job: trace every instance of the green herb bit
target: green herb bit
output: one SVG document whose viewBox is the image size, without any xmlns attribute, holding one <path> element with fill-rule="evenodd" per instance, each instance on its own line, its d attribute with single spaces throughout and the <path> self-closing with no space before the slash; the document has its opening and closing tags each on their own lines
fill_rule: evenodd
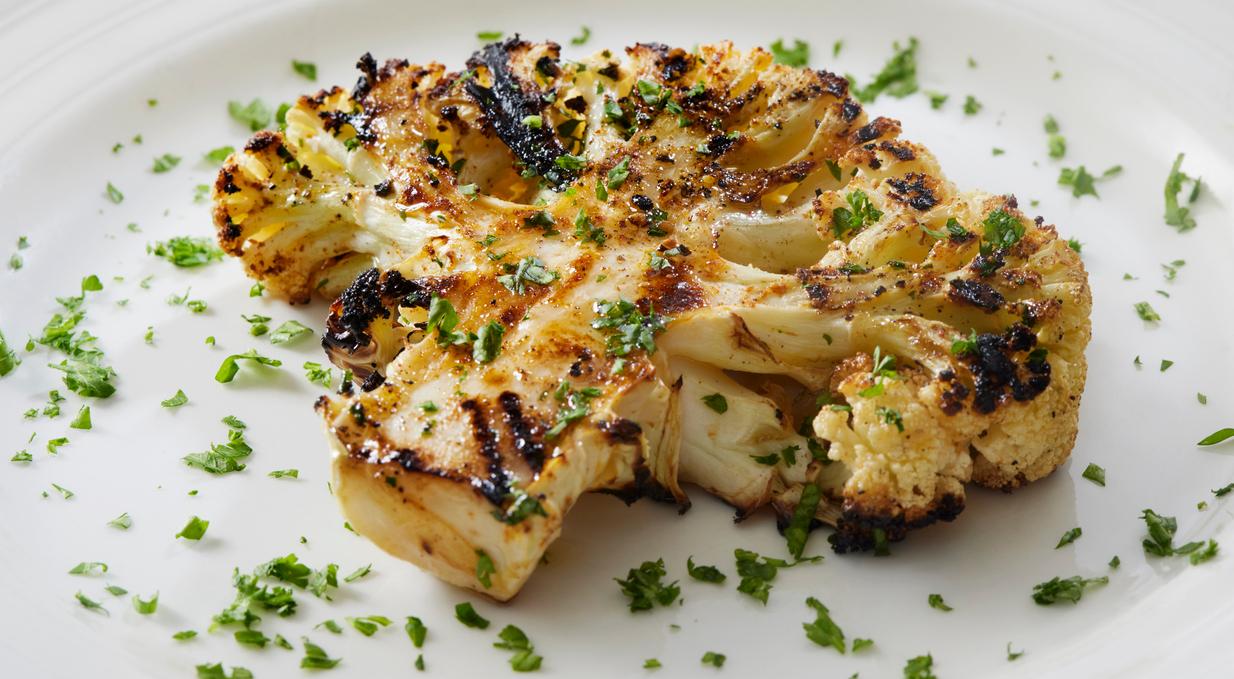
<svg viewBox="0 0 1234 679">
<path fill-rule="evenodd" d="M 808 43 L 795 38 L 791 47 L 785 46 L 783 39 L 778 39 L 769 46 L 774 62 L 793 67 L 803 67 L 808 65 L 810 56 L 810 49 Z"/>
<path fill-rule="evenodd" d="M 681 593 L 677 581 L 667 584 L 662 583 L 667 571 L 662 558 L 655 561 L 645 561 L 637 568 L 629 569 L 626 579 L 613 578 L 621 587 L 622 592 L 629 600 L 629 608 L 631 612 L 650 610 L 657 604 L 661 606 L 670 606 Z"/>
</svg>

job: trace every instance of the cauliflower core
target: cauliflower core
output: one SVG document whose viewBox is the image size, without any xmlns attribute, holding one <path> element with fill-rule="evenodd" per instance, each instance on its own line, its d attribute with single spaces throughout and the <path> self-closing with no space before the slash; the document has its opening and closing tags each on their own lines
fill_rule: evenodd
<svg viewBox="0 0 1234 679">
<path fill-rule="evenodd" d="M 220 243 L 274 293 L 301 303 L 316 293 L 334 299 L 322 342 L 334 363 L 353 372 L 360 389 L 318 401 L 334 452 L 334 490 L 352 526 L 385 549 L 455 583 L 505 600 L 519 592 L 580 494 L 596 490 L 689 504 L 683 486 L 698 486 L 733 504 L 740 518 L 768 504 L 787 522 L 809 484 L 822 490 L 816 521 L 832 525 L 836 551 L 872 548 L 962 510 L 967 482 L 1007 490 L 1046 475 L 1066 459 L 1074 442 L 1089 333 L 1090 291 L 1080 258 L 1041 219 L 1027 220 L 1012 197 L 957 191 L 925 148 L 901 139 L 897 120 L 868 119 L 841 76 L 773 64 L 770 54 L 720 43 L 689 52 L 651 43 L 566 63 L 553 43 L 532 44 L 515 38 L 478 50 L 462 72 L 363 57 L 353 93 L 336 88 L 297 101 L 280 132 L 260 132 L 222 167 L 213 195 Z"/>
</svg>

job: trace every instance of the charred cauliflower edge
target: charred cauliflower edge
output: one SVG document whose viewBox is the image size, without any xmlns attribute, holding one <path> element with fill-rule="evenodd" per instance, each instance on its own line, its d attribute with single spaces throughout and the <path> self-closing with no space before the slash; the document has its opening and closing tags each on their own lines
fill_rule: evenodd
<svg viewBox="0 0 1234 679">
<path fill-rule="evenodd" d="M 720 43 L 687 51 L 650 43 L 567 62 L 556 43 L 528 43 L 516 37 L 476 51 L 463 71 L 362 57 L 354 91 L 323 90 L 288 109 L 283 130 L 259 132 L 221 168 L 213 193 L 219 243 L 272 292 L 295 302 L 334 297 L 322 343 L 334 364 L 352 371 L 362 388 L 318 401 L 334 451 L 334 492 L 353 527 L 388 551 L 445 579 L 505 601 L 517 593 L 558 533 L 565 513 L 584 491 L 689 504 L 682 484 L 698 485 L 736 507 L 739 519 L 769 503 L 786 525 L 808 485 L 822 492 L 812 523 L 836 526 L 830 540 L 836 552 L 868 549 L 963 511 L 965 483 L 1009 490 L 1048 474 L 1066 459 L 1075 440 L 1092 300 L 1081 260 L 1041 218 L 1027 220 L 1013 197 L 956 191 L 927 149 L 900 138 L 897 120 L 868 118 L 836 74 L 773 64 L 768 52 Z M 486 556 L 496 572 L 481 575 L 476 566 Z"/>
</svg>

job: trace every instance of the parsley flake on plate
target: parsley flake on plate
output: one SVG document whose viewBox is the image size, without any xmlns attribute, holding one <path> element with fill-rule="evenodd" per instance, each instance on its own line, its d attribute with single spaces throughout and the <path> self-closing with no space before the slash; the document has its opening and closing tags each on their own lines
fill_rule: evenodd
<svg viewBox="0 0 1234 679">
<path fill-rule="evenodd" d="M 626 579 L 614 578 L 621 588 L 622 593 L 629 599 L 628 605 L 631 612 L 650 610 L 656 605 L 670 606 L 681 593 L 677 581 L 665 584 L 662 579 L 667 575 L 663 559 L 653 561 L 645 561 L 637 568 L 629 569 Z"/>
<path fill-rule="evenodd" d="M 1057 576 L 1048 581 L 1034 585 L 1031 598 L 1039 605 L 1050 605 L 1063 601 L 1069 601 L 1075 604 L 1081 599 L 1085 590 L 1089 587 L 1108 584 L 1109 578 L 1105 576 L 1087 579 L 1077 575 L 1064 579 Z"/>
<path fill-rule="evenodd" d="M 809 63 L 810 53 L 809 43 L 795 38 L 791 47 L 786 45 L 782 39 L 777 39 L 769 47 L 775 63 L 783 64 L 792 67 L 803 67 Z"/>
<path fill-rule="evenodd" d="M 828 608 L 817 599 L 809 596 L 804 603 L 815 611 L 816 619 L 812 622 L 802 624 L 808 639 L 821 646 L 828 647 L 833 647 L 843 655 L 846 651 L 845 638 L 842 630 L 832 619 Z"/>
</svg>

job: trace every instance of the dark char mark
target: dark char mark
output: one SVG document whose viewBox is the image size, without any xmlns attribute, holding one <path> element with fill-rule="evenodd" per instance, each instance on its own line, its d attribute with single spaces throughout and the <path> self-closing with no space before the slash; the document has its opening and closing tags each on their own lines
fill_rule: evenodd
<svg viewBox="0 0 1234 679">
<path fill-rule="evenodd" d="M 460 404 L 461 409 L 470 412 L 473 435 L 479 446 L 479 452 L 487 461 L 488 478 L 472 478 L 472 484 L 475 489 L 496 505 L 500 506 L 510 491 L 508 475 L 501 462 L 501 457 L 496 434 L 489 426 L 484 410 L 475 399 L 468 399 Z"/>
<path fill-rule="evenodd" d="M 1016 401 L 1028 401 L 1040 394 L 1050 385 L 1051 367 L 1044 355 L 1037 352 L 1030 353 L 1024 364 L 1024 377 L 1011 357 L 1011 353 L 1029 351 L 1037 344 L 1036 336 L 1027 326 L 1017 323 L 1008 328 L 1003 334 L 988 333 L 977 336 L 975 351 L 961 357 L 974 376 L 974 394 L 973 407 L 978 413 L 988 414 L 995 410 L 1008 391 Z"/>
<path fill-rule="evenodd" d="M 532 86 L 524 84 L 514 73 L 509 62 L 509 53 L 525 43 L 517 36 L 507 40 L 487 45 L 473 54 L 466 63 L 471 70 L 484 66 L 491 74 L 492 88 L 485 88 L 473 77 L 465 85 L 467 91 L 477 102 L 485 115 L 485 119 L 497 135 L 521 161 L 534 170 L 555 188 L 560 188 L 571 179 L 571 175 L 556 166 L 555 159 L 568 153 L 555 136 L 551 124 L 534 129 L 522 123 L 527 116 L 540 114 L 545 106 L 542 99 Z"/>
<path fill-rule="evenodd" d="M 951 288 L 948 292 L 948 298 L 954 302 L 970 304 L 987 312 L 992 313 L 1000 309 L 1005 302 L 1005 297 L 990 285 L 981 281 L 966 279 L 952 279 L 950 283 Z"/>
<path fill-rule="evenodd" d="M 920 211 L 929 210 L 939 202 L 926 182 L 927 176 L 920 173 L 909 173 L 903 178 L 891 178 L 887 180 L 895 191 L 892 197 Z M 893 152 L 899 157 L 899 153 Z M 911 156 L 911 149 L 908 154 Z"/>
<path fill-rule="evenodd" d="M 528 422 L 522 411 L 520 398 L 517 394 L 506 391 L 497 398 L 505 417 L 505 422 L 512 434 L 515 451 L 524 459 L 534 472 L 538 474 L 542 470 L 545 459 L 544 445 L 537 436 L 536 429 L 533 424 Z"/>
<path fill-rule="evenodd" d="M 951 495 L 945 495 L 939 501 L 937 507 L 928 511 L 926 515 L 910 522 L 905 520 L 903 514 L 888 516 L 869 513 L 853 506 L 851 500 L 845 502 L 845 506 L 834 533 L 827 538 L 835 552 L 841 554 L 872 549 L 875 545 L 874 534 L 875 529 L 882 529 L 888 542 L 902 541 L 910 530 L 922 527 L 938 521 L 952 521 L 964 510 L 964 499 Z"/>
<path fill-rule="evenodd" d="M 371 53 L 366 52 L 359 59 L 355 66 L 362 72 L 353 90 L 352 98 L 357 101 L 361 100 L 370 92 L 372 87 L 377 81 L 377 64 Z"/>
<path fill-rule="evenodd" d="M 327 318 L 326 331 L 322 339 L 323 346 L 328 352 L 332 349 L 341 349 L 352 354 L 361 347 L 366 345 L 372 340 L 366 329 L 376 317 L 389 318 L 389 312 L 382 302 L 380 291 L 380 274 L 376 268 L 371 268 L 360 274 L 343 293 L 333 306 L 333 313 Z"/>
</svg>

